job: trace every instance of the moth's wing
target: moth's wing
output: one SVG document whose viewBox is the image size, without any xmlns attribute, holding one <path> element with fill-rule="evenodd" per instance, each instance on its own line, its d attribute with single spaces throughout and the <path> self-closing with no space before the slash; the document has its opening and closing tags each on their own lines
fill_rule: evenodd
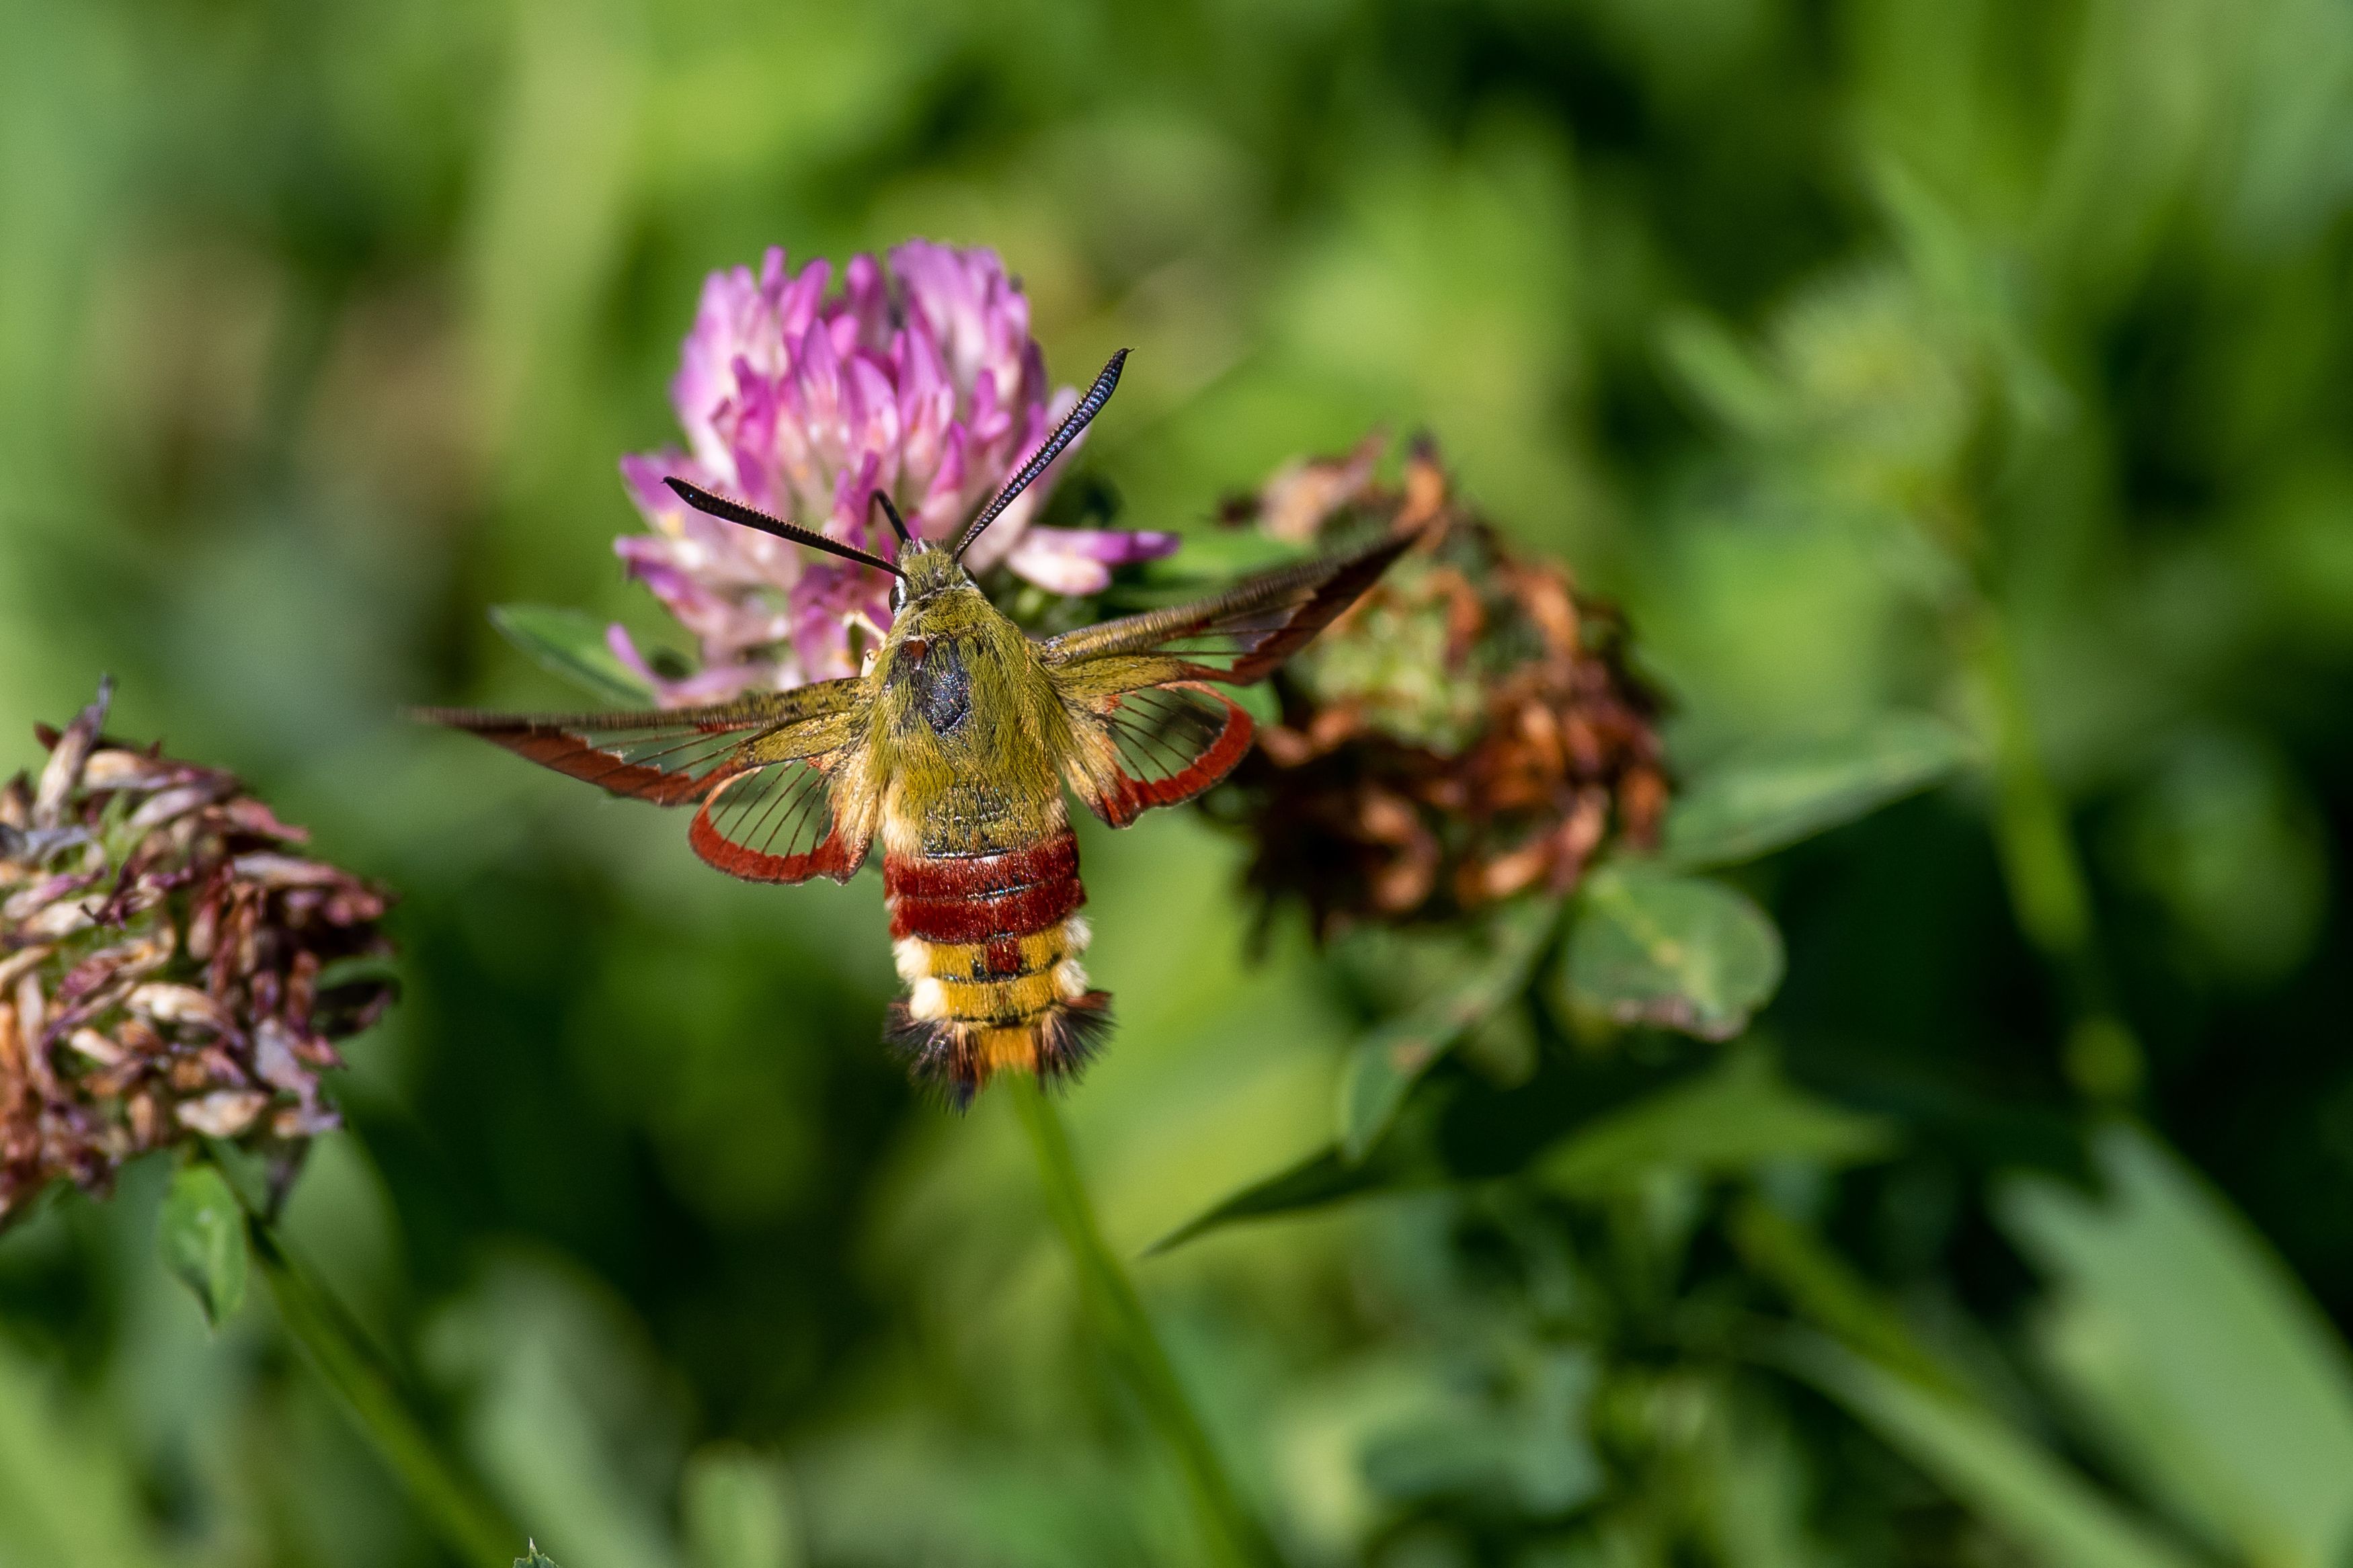
<svg viewBox="0 0 2353 1568">
<path fill-rule="evenodd" d="M 864 750 L 855 745 L 831 752 L 765 763 L 754 759 L 730 768 L 715 778 L 691 826 L 690 844 L 698 856 L 715 868 L 744 880 L 796 884 L 821 875 L 846 883 L 864 861 L 872 832 L 848 805 L 844 776 L 848 764 Z"/>
<path fill-rule="evenodd" d="M 1223 693 L 1202 682 L 1177 681 L 1105 694 L 1073 717 L 1077 752 L 1065 775 L 1092 810 L 1113 827 L 1128 826 L 1143 810 L 1188 801 L 1223 779 L 1247 753 L 1255 731 L 1250 715 Z"/>
<path fill-rule="evenodd" d="M 1096 625 L 1047 641 L 1040 654 L 1072 719 L 1073 750 L 1064 772 L 1074 791 L 1107 823 L 1124 826 L 1145 809 L 1188 801 L 1225 777 L 1248 752 L 1255 729 L 1248 712 L 1206 682 L 1248 685 L 1274 669 L 1362 595 L 1416 537 L 1407 533 L 1351 554 L 1330 556 L 1260 574 L 1207 599 Z"/>
<path fill-rule="evenodd" d="M 537 763 L 622 796 L 666 805 L 697 805 L 689 842 L 702 858 L 722 871 L 750 880 L 795 882 L 823 874 L 845 881 L 862 862 L 870 836 L 835 800 L 834 779 L 862 750 L 870 701 L 860 681 L 843 679 L 754 696 L 728 704 L 679 710 L 562 715 L 512 715 L 448 710 L 422 710 L 418 717 L 471 731 Z"/>
<path fill-rule="evenodd" d="M 512 714 L 448 709 L 418 709 L 416 718 L 474 733 L 530 760 L 619 795 L 665 805 L 691 805 L 702 799 L 737 752 L 755 742 L 777 759 L 817 752 L 838 745 L 845 719 L 862 710 L 866 701 L 860 681 L 842 679 L 749 696 L 729 703 L 683 709 L 566 714 Z"/>
<path fill-rule="evenodd" d="M 1360 551 L 1315 559 L 1259 574 L 1202 600 L 1103 622 L 1045 640 L 1039 650 L 1046 666 L 1077 684 L 1094 690 L 1122 689 L 1172 679 L 1210 680 L 1233 685 L 1251 684 L 1274 669 L 1362 595 L 1418 535 L 1394 535 Z"/>
</svg>

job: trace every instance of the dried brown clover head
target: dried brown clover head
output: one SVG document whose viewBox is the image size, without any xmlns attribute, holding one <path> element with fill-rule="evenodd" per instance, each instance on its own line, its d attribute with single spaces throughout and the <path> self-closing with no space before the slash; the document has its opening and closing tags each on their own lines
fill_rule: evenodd
<svg viewBox="0 0 2353 1568">
<path fill-rule="evenodd" d="M 280 821 L 232 775 L 124 744 L 100 733 L 111 687 L 61 731 L 37 730 L 50 753 L 37 779 L 21 773 L 0 788 L 0 1226 L 56 1180 L 102 1193 L 125 1160 L 199 1135 L 232 1142 L 266 1158 L 283 1180 L 311 1137 L 339 1123 L 320 1091 L 319 1071 L 343 1064 L 333 1043 L 367 1026 L 391 999 L 391 983 L 380 975 L 338 976 L 346 960 L 382 958 L 390 949 L 377 927 L 387 895 L 348 872 L 293 852 L 308 834 Z"/>
<path fill-rule="evenodd" d="M 1288 465 L 1229 514 L 1291 542 L 1330 544 L 1374 529 L 1422 528 L 1423 537 L 1369 593 L 1274 679 L 1282 721 L 1261 729 L 1257 747 L 1212 809 L 1242 824 L 1256 846 L 1249 880 L 1267 900 L 1301 899 L 1322 936 L 1359 921 L 1396 922 L 1448 917 L 1535 887 L 1566 893 L 1613 834 L 1643 847 L 1654 841 L 1669 793 L 1654 722 L 1660 703 L 1627 667 L 1625 625 L 1610 607 L 1579 596 L 1564 567 L 1519 556 L 1455 499 L 1432 450 L 1417 445 L 1395 489 L 1376 483 L 1377 436 L 1343 458 Z"/>
</svg>

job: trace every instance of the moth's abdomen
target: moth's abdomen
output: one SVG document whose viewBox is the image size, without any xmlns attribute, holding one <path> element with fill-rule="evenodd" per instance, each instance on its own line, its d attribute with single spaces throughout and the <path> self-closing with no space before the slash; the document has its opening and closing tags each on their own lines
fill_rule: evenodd
<svg viewBox="0 0 2353 1568">
<path fill-rule="evenodd" d="M 975 855 L 886 855 L 884 882 L 898 967 L 911 995 L 892 1007 L 890 1034 L 922 1077 L 937 1082 L 958 1105 L 966 1102 L 997 1071 L 1028 1070 L 1048 1079 L 1077 1071 L 1109 1025 L 1108 996 L 1089 989 L 1080 958 L 1090 938 L 1086 923 L 1076 912 L 1084 901 L 1074 838 L 1065 826 L 1050 838 L 1028 847 Z"/>
</svg>

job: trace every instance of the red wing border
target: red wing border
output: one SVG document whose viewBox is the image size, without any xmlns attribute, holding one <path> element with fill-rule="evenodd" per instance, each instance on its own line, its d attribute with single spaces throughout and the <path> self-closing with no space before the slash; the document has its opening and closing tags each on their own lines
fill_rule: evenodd
<svg viewBox="0 0 2353 1568">
<path fill-rule="evenodd" d="M 869 844 L 847 838 L 835 808 L 831 756 L 818 756 L 725 772 L 714 780 L 690 828 L 690 843 L 696 855 L 715 868 L 743 880 L 797 884 L 822 875 L 846 883 L 864 861 Z"/>
<path fill-rule="evenodd" d="M 1246 755 L 1255 732 L 1250 714 L 1223 694 L 1199 682 L 1177 682 L 1134 689 L 1107 700 L 1093 720 L 1109 737 L 1116 762 L 1108 784 L 1081 792 L 1095 813 L 1113 827 L 1128 826 L 1145 810 L 1189 801 L 1224 778 Z"/>
</svg>

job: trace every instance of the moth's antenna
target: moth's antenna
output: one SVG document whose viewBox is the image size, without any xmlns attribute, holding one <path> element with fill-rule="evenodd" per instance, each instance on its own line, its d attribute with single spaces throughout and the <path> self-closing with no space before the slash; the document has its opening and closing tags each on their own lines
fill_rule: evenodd
<svg viewBox="0 0 2353 1568">
<path fill-rule="evenodd" d="M 902 551 L 913 545 L 914 542 L 900 513 L 887 494 L 879 488 L 870 492 L 872 502 L 879 502 L 886 516 L 892 530 L 900 542 Z"/>
<path fill-rule="evenodd" d="M 1114 389 L 1129 350 L 1124 348 L 1113 354 L 1086 395 L 1007 485 L 964 531 L 953 552 L 958 560 L 978 535 L 1058 457 L 1102 408 Z"/>
<path fill-rule="evenodd" d="M 712 494 L 675 477 L 667 477 L 663 482 L 692 508 L 712 516 L 757 530 L 903 577 L 903 573 L 892 563 L 810 530 L 779 520 L 732 500 Z"/>
</svg>

